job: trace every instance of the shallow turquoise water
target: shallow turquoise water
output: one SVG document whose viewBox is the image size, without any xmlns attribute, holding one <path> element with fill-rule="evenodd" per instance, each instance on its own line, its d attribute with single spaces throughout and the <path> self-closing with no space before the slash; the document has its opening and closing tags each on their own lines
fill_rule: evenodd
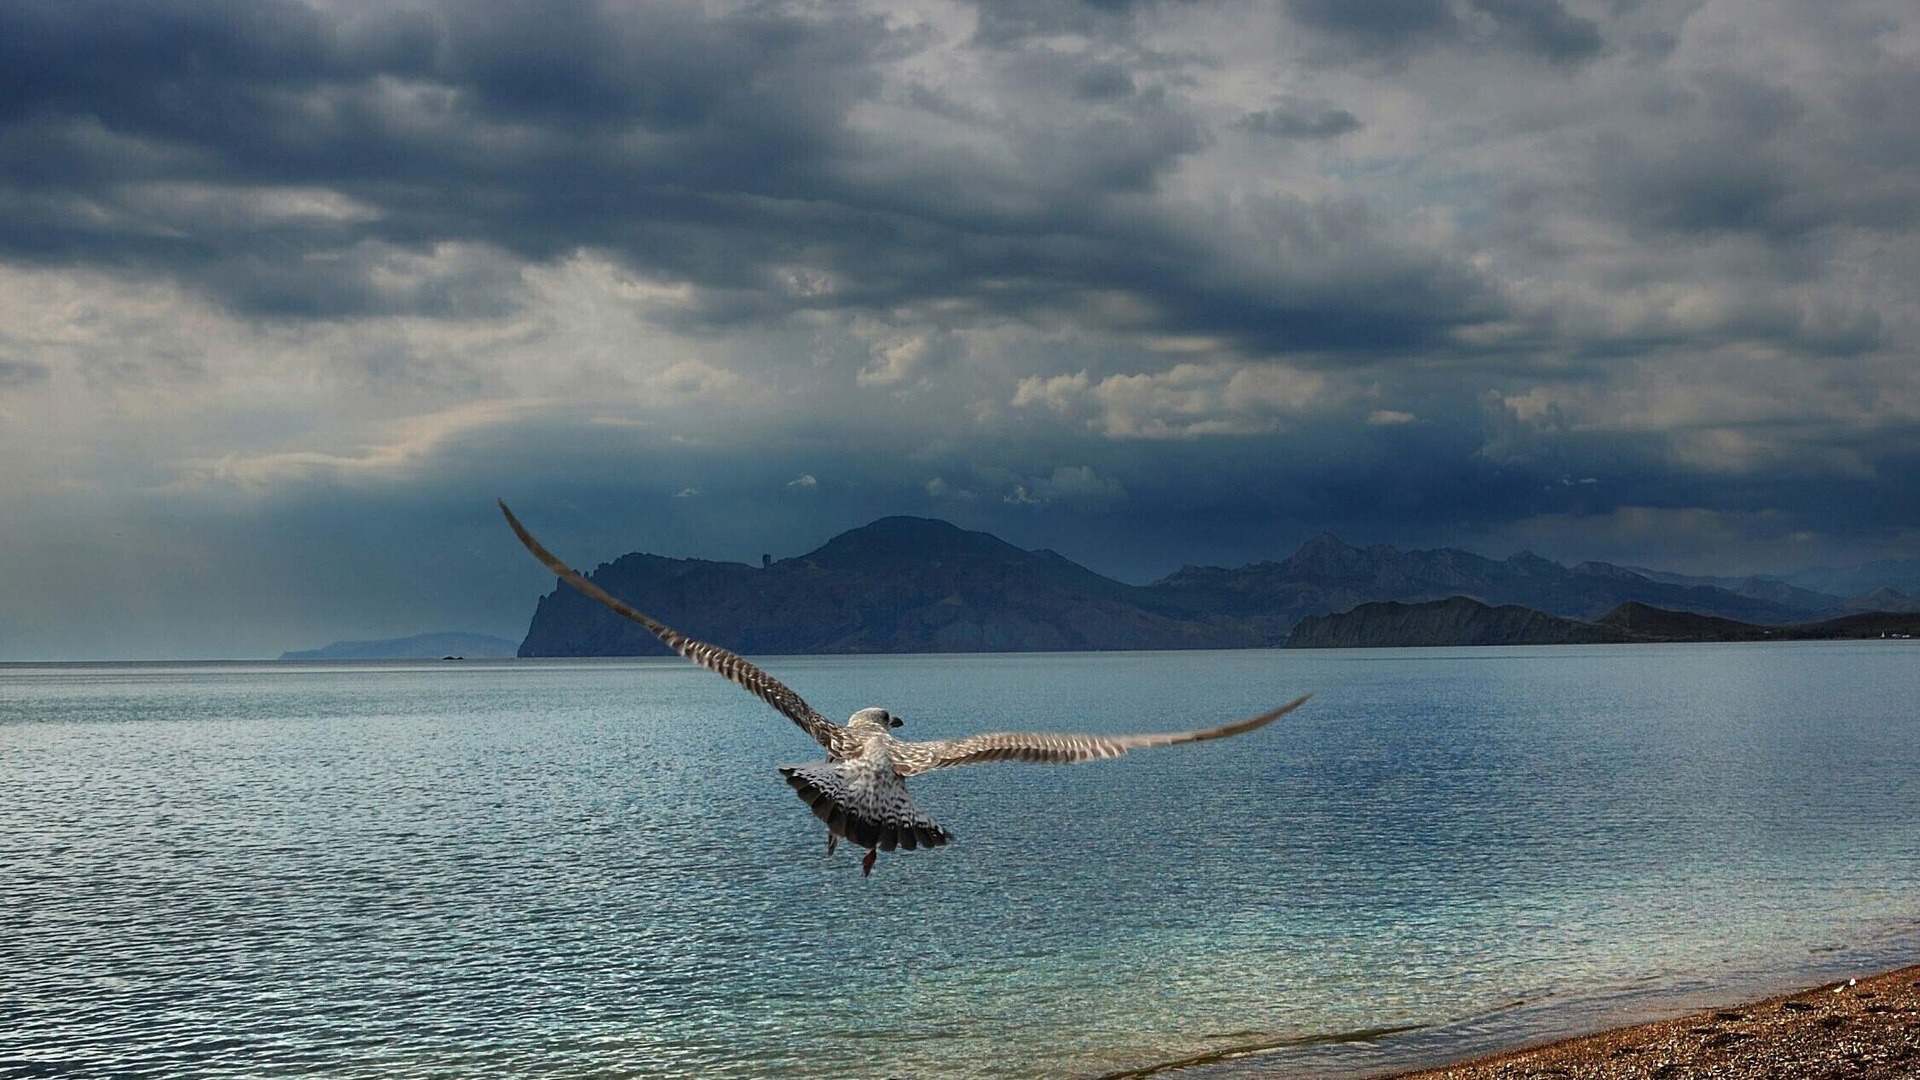
<svg viewBox="0 0 1920 1080">
<path fill-rule="evenodd" d="M 908 718 L 908 738 L 992 729 L 1145 730 L 1225 722 L 1314 690 L 1307 708 L 1251 736 L 1073 767 L 987 766 L 917 778 L 916 796 L 959 840 L 941 851 L 885 855 L 866 881 L 773 771 L 818 755 L 799 730 L 726 682 L 673 660 L 376 665 L 0 665 L 0 1075 L 251 1076 L 1094 1076 L 1226 1052 L 1169 1076 L 1336 1075 L 1478 1047 L 1631 1010 L 1917 958 L 1920 911 L 1920 649 L 1911 642 L 1734 646 L 767 659 L 764 664 L 831 716 L 882 703 Z M 1357 1042 L 1314 1040 L 1398 1026 L 1414 1031 Z"/>
</svg>

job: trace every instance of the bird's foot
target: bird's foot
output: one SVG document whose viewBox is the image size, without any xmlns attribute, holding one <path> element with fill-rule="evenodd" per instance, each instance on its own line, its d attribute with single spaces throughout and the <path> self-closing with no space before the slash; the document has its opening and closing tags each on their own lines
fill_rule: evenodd
<svg viewBox="0 0 1920 1080">
<path fill-rule="evenodd" d="M 838 837 L 830 831 L 827 838 L 827 853 L 831 856 L 836 849 Z"/>
<path fill-rule="evenodd" d="M 870 875 L 877 859 L 877 849 L 869 848 L 861 864 L 863 877 Z"/>
</svg>

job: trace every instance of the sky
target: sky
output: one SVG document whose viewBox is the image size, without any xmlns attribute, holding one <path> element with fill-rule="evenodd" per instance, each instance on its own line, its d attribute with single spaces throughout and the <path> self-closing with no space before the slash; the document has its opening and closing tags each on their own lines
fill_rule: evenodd
<svg viewBox="0 0 1920 1080">
<path fill-rule="evenodd" d="M 502 496 L 554 549 L 586 568 L 629 551 L 747 561 L 792 556 L 888 513 L 943 518 L 1140 583 L 1189 565 L 1283 558 L 1309 536 L 1732 574 L 1920 555 L 1920 89 L 1920 13 L 1909 0 L 1406 0 L 591 3 L 574 0 L 12 0 L 0 6 L 0 660 L 256 657 L 333 641 L 456 629 L 519 637 L 550 578 L 513 543 L 492 502 Z"/>
</svg>

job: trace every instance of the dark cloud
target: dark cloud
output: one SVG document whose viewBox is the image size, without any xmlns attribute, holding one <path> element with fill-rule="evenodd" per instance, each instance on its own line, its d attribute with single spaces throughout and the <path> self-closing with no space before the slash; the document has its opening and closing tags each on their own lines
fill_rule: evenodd
<svg viewBox="0 0 1920 1080">
<path fill-rule="evenodd" d="M 1848 156 L 1879 167 L 1900 168 L 1920 160 L 1920 116 L 1909 105 L 1920 92 L 1920 70 L 1907 63 L 1886 63 L 1842 76 L 1841 104 L 1845 114 L 1854 119 L 1854 124 L 1839 134 L 1846 143 Z"/>
<path fill-rule="evenodd" d="M 1820 223 L 1807 214 L 1808 208 L 1790 199 L 1795 189 L 1784 165 L 1747 144 L 1719 139 L 1649 152 L 1620 139 L 1603 139 L 1595 155 L 1594 181 L 1608 213 L 1654 228 L 1682 232 L 1758 231 L 1785 237 Z"/>
<path fill-rule="evenodd" d="M 368 310 L 367 297 L 322 275 L 304 304 L 278 288 L 248 289 L 264 260 L 295 267 L 368 241 L 417 247 L 450 240 L 486 242 L 536 259 L 600 244 L 644 253 L 660 270 L 706 280 L 739 261 L 687 241 L 685 231 L 737 215 L 744 204 L 817 198 L 829 162 L 846 150 L 842 116 L 869 79 L 862 63 L 888 39 L 878 22 L 856 18 L 822 21 L 757 9 L 713 20 L 677 7 L 647 7 L 622 14 L 588 3 L 478 5 L 454 8 L 442 19 L 401 13 L 328 24 L 304 4 L 246 2 L 183 5 L 10 4 L 0 16 L 9 157 L 28 166 L 7 176 L 0 244 L 13 257 L 91 261 L 108 258 L 165 268 L 215 289 L 239 309 L 282 313 Z M 141 184 L 203 183 L 234 191 L 288 184 L 325 185 L 369 211 L 346 219 L 208 223 L 138 200 Z"/>
<path fill-rule="evenodd" d="M 1591 20 L 1569 13 L 1559 0 L 1468 0 L 1463 6 L 1448 0 L 1288 0 L 1288 9 L 1295 21 L 1322 36 L 1335 47 L 1336 55 L 1376 61 L 1402 61 L 1410 55 L 1435 46 L 1485 43 L 1561 65 L 1580 65 L 1598 55 L 1605 45 L 1598 26 Z"/>
<path fill-rule="evenodd" d="M 1604 41 L 1597 25 L 1593 21 L 1568 13 L 1559 0 L 1470 0 L 1472 9 L 1493 20 L 1495 39 L 1516 50 L 1543 58 L 1557 64 L 1578 64 L 1596 57 L 1604 48 Z"/>
<path fill-rule="evenodd" d="M 1160 59 L 1128 46 L 1077 52 L 1013 45 L 994 55 L 1009 100 L 972 122 L 1007 148 L 1003 164 L 872 142 L 849 121 L 855 104 L 875 100 L 879 65 L 916 33 L 849 12 L 826 16 L 759 6 L 716 18 L 678 7 L 497 3 L 327 21 L 303 4 L 205 0 L 118 17 L 119 5 L 16 4 L 0 20 L 12 68 L 5 139 L 30 166 L 0 180 L 0 255 L 52 263 L 115 264 L 175 275 L 247 315 L 302 319 L 404 312 L 432 317 L 501 313 L 512 304 L 514 268 L 475 257 L 449 267 L 433 256 L 451 242 L 546 262 L 584 248 L 611 252 L 639 273 L 698 286 L 669 318 L 684 329 L 764 322 L 813 308 L 885 310 L 936 301 L 1010 315 L 1088 306 L 1085 297 L 1136 293 L 1135 329 L 1220 334 L 1254 352 L 1398 348 L 1440 340 L 1452 327 L 1487 317 L 1494 297 L 1465 268 L 1409 250 L 1388 221 L 1347 202 L 1266 206 L 1252 211 L 1255 236 L 1288 258 L 1279 270 L 1243 268 L 1242 235 L 1208 235 L 1139 202 L 1208 143 L 1206 127 Z M 1243 128 L 1292 138 L 1330 138 L 1359 126 L 1351 111 L 1287 106 L 1247 116 Z M 1021 25 L 1081 28 L 1132 18 L 1128 5 L 1019 6 Z M 259 198 L 288 184 L 325 188 L 342 202 L 297 212 Z M 1351 29 L 1394 22 L 1384 7 L 1368 21 L 1342 5 L 1317 15 Z M 831 290 L 795 290 L 784 277 L 796 264 L 832 279 Z M 986 5 L 982 27 L 1017 10 Z"/>
<path fill-rule="evenodd" d="M 50 378 L 50 369 L 44 364 L 38 362 L 14 360 L 0 358 L 0 389 L 15 389 L 44 383 Z"/>
<path fill-rule="evenodd" d="M 1290 103 L 1244 114 L 1234 123 L 1236 128 L 1253 133 L 1283 138 L 1314 139 L 1334 138 L 1360 129 L 1362 124 L 1358 117 L 1346 109 Z"/>
<path fill-rule="evenodd" d="M 500 310 L 511 282 L 483 266 L 423 267 L 436 244 L 469 241 L 541 261 L 584 247 L 614 251 L 641 272 L 696 283 L 703 293 L 677 316 L 722 326 L 816 306 L 881 308 L 945 298 L 1009 309 L 1079 293 L 1142 290 L 1170 331 L 1224 331 L 1263 348 L 1286 343 L 1322 347 L 1423 337 L 1452 318 L 1436 304 L 1379 329 L 1380 304 L 1317 287 L 1280 289 L 1193 270 L 1218 260 L 1170 222 L 1131 203 L 1206 143 L 1204 124 L 1160 79 L 1141 81 L 1128 59 L 1021 48 L 1003 61 L 1011 91 L 1029 98 L 997 121 L 1013 156 L 1009 168 L 965 168 L 864 143 L 848 126 L 849 109 L 874 94 L 874 65 L 904 32 L 852 14 L 824 19 L 762 7 L 715 19 L 670 6 L 613 13 L 596 4 L 490 4 L 328 23 L 302 4 L 205 1 L 120 15 L 119 5 L 16 4 L 0 20 L 11 69 L 5 138 L 26 167 L 6 178 L 0 251 L 19 259 L 142 266 L 181 276 L 247 314 L 287 317 Z M 1388 316 L 1455 287 L 1428 281 L 1380 235 L 1362 236 L 1323 213 L 1281 227 L 1317 246 L 1351 240 L 1381 254 Z M 287 184 L 320 185 L 350 201 L 334 212 L 274 215 L 248 203 L 248 193 Z M 1262 130 L 1325 137 L 1353 123 L 1347 112 L 1271 115 Z M 834 292 L 796 296 L 777 275 L 798 262 L 835 276 Z M 1071 22 L 1122 18 L 1122 7 L 1071 4 L 1055 13 Z M 396 283 L 387 264 L 399 252 L 422 264 L 422 281 Z M 1333 284 L 1375 295 L 1369 273 L 1341 254 L 1350 272 Z M 204 185 L 199 201 L 153 197 L 154 187 Z M 1032 283 L 1017 294 L 999 286 L 1011 273 Z"/>
<path fill-rule="evenodd" d="M 759 433 L 725 445 L 696 446 L 642 432 L 606 433 L 594 440 L 542 425 L 502 429 L 446 447 L 447 468 L 434 470 L 433 488 L 407 486 L 378 496 L 389 507 L 417 497 L 434 514 L 471 521 L 457 543 L 482 548 L 494 539 L 482 509 L 504 494 L 528 520 L 546 520 L 552 540 L 590 563 L 632 550 L 756 563 L 764 551 L 780 557 L 802 553 L 838 532 L 892 512 L 941 517 L 1032 547 L 1048 547 L 1128 581 L 1149 581 L 1191 561 L 1228 565 L 1288 555 L 1305 537 L 1328 528 L 1354 541 L 1420 546 L 1456 541 L 1504 556 L 1514 548 L 1486 549 L 1490 537 L 1537 518 L 1603 519 L 1624 505 L 1736 518 L 1764 514 L 1773 535 L 1802 531 L 1887 541 L 1920 523 L 1911 510 L 1892 519 L 1872 503 L 1890 482 L 1920 481 L 1920 454 L 1886 458 L 1880 476 L 1685 475 L 1669 467 L 1660 440 L 1646 435 L 1590 434 L 1541 446 L 1527 457 L 1478 454 L 1492 423 L 1460 424 L 1456 411 L 1447 422 L 1371 427 L 1323 420 L 1236 440 L 1123 441 L 1050 433 L 1003 441 L 987 457 L 976 447 L 927 448 L 902 456 L 893 431 L 823 433 L 797 450 L 789 432 Z M 426 560 L 433 552 L 380 551 L 378 532 L 369 525 L 364 556 L 333 555 L 344 570 L 360 558 Z M 341 499 L 340 492 L 320 488 L 291 497 L 285 510 Z M 1569 559 L 1616 557 L 1599 540 L 1558 552 Z M 484 565 L 512 570 L 516 548 L 485 551 Z M 817 479 L 802 490 L 790 486 L 802 472 Z M 360 528 L 335 521 L 322 532 Z"/>
<path fill-rule="evenodd" d="M 1110 100 L 1129 97 L 1136 91 L 1136 84 L 1125 68 L 1117 64 L 1105 63 L 1091 66 L 1079 73 L 1074 80 L 1074 90 L 1077 97 L 1092 101 Z"/>
<path fill-rule="evenodd" d="M 1348 362 L 1379 359 L 1417 347 L 1445 348 L 1447 336 L 1454 328 L 1500 317 L 1504 303 L 1472 268 L 1399 241 L 1396 223 L 1355 200 L 1268 199 L 1243 201 L 1237 236 L 1203 249 L 1195 245 L 1149 289 L 1185 323 L 1237 336 L 1253 355 L 1325 350 L 1346 355 Z"/>
<path fill-rule="evenodd" d="M 1395 57 L 1432 43 L 1454 40 L 1460 34 L 1460 24 L 1448 0 L 1288 0 L 1288 11 L 1297 22 L 1332 39 L 1351 52 L 1364 57 Z"/>
<path fill-rule="evenodd" d="M 1804 103 L 1792 90 L 1768 81 L 1765 77 L 1741 72 L 1716 70 L 1702 73 L 1693 81 L 1717 129 L 1731 132 L 1744 140 L 1761 141 L 1780 133 L 1806 113 Z"/>
<path fill-rule="evenodd" d="M 975 44 L 990 47 L 1005 47 L 1036 37 L 1069 34 L 1091 37 L 1109 37 L 1124 33 L 1135 9 L 1151 5 L 1149 0 L 978 0 L 974 5 L 977 15 Z"/>
</svg>

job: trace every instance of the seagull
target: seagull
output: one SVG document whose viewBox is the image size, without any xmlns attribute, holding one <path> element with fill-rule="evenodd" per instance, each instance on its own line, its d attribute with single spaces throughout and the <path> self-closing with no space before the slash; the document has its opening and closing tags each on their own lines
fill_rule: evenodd
<svg viewBox="0 0 1920 1080">
<path fill-rule="evenodd" d="M 1253 731 L 1300 707 L 1312 695 L 1305 695 L 1269 711 L 1222 726 L 1180 732 L 1109 735 L 999 732 L 917 743 L 892 737 L 904 722 L 885 708 L 870 707 L 854 712 L 844 725 L 833 723 L 783 683 L 728 649 L 690 638 L 611 595 L 551 553 L 520 522 L 503 500 L 497 502 L 517 538 L 536 558 L 570 586 L 644 628 L 683 657 L 736 683 L 786 717 L 827 750 L 827 760 L 779 768 L 779 773 L 827 827 L 830 856 L 841 838 L 867 850 L 861 864 L 863 876 L 870 876 L 879 852 L 938 847 L 950 842 L 953 834 L 938 824 L 910 797 L 904 780 L 921 773 L 964 765 L 1003 761 L 1067 764 L 1119 757 L 1134 749 L 1219 739 Z"/>
</svg>

